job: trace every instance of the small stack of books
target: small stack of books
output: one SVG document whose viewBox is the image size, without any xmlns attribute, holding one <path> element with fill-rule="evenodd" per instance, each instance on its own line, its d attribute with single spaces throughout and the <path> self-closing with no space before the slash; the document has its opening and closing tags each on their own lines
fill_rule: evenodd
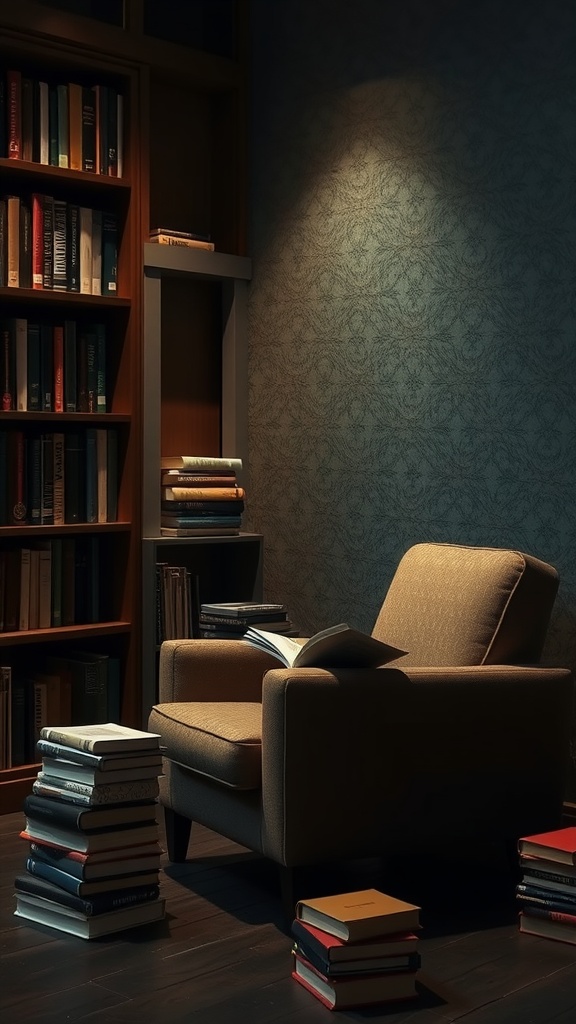
<svg viewBox="0 0 576 1024">
<path fill-rule="evenodd" d="M 207 639 L 241 639 L 248 629 L 256 627 L 269 631 L 286 635 L 292 631 L 292 624 L 287 615 L 287 610 L 285 604 L 247 602 L 224 602 L 220 603 L 204 603 L 200 605 L 199 628 L 199 637 Z"/>
<path fill-rule="evenodd" d="M 25 872 L 15 878 L 16 916 L 87 939 L 91 939 L 164 918 L 165 900 L 160 897 L 159 876 L 161 850 L 156 813 L 159 774 L 163 771 L 159 735 L 110 724 L 43 728 L 37 746 L 42 758 L 42 768 L 24 805 L 26 818 L 21 837 L 30 843 Z"/>
<path fill-rule="evenodd" d="M 245 495 L 244 488 L 238 485 L 238 474 L 242 469 L 242 460 L 238 458 L 192 456 L 174 456 L 161 458 L 161 535 L 173 536 L 237 535 L 240 531 Z"/>
<path fill-rule="evenodd" d="M 519 838 L 518 848 L 523 876 L 516 889 L 516 895 L 521 907 L 519 918 L 519 931 L 576 945 L 576 827 L 572 826 L 561 829 Z"/>
<path fill-rule="evenodd" d="M 332 1011 L 408 999 L 417 996 L 416 975 L 421 959 L 418 951 L 419 907 L 373 889 L 298 901 L 296 908 L 296 917 L 292 924 L 293 946 L 293 978 Z"/>
<path fill-rule="evenodd" d="M 149 237 L 150 242 L 163 245 L 180 246 L 191 248 L 202 249 L 208 251 L 215 251 L 215 245 L 211 240 L 209 235 L 172 229 L 170 228 L 159 227 L 151 230 Z"/>
</svg>

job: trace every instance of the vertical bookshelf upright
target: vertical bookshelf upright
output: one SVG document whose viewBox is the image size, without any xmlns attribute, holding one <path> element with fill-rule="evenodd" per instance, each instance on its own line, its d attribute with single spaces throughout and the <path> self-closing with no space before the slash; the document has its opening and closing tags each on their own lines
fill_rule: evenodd
<svg viewBox="0 0 576 1024">
<path fill-rule="evenodd" d="M 52 355 L 45 365 L 51 399 L 47 400 L 41 378 L 39 408 L 31 398 L 32 364 L 28 362 L 25 401 L 4 401 L 0 417 L 0 440 L 3 462 L 4 503 L 0 533 L 0 564 L 9 577 L 2 588 L 1 664 L 11 668 L 12 678 L 28 680 L 29 674 L 42 668 L 47 657 L 82 649 L 114 657 L 119 673 L 118 716 L 124 724 L 137 726 L 141 722 L 140 661 L 140 477 L 141 443 L 139 412 L 141 305 L 141 223 L 139 201 L 140 156 L 136 117 L 140 102 L 140 76 L 133 63 L 34 30 L 33 4 L 26 28 L 2 25 L 0 47 L 2 67 L 33 83 L 47 82 L 51 93 L 60 85 L 104 86 L 122 95 L 124 119 L 120 175 L 41 162 L 35 125 L 33 152 L 10 157 L 9 146 L 0 158 L 1 196 L 16 196 L 23 208 L 32 203 L 32 196 L 48 196 L 65 211 L 74 206 L 110 215 L 117 232 L 116 283 L 102 295 L 92 283 L 88 292 L 70 290 L 70 275 L 55 289 L 48 275 L 34 286 L 28 277 L 0 285 L 0 311 L 4 356 L 15 357 L 10 336 L 13 323 L 23 325 L 24 350 L 30 355 L 30 328 L 39 324 L 42 354 L 56 343 L 56 328 L 77 334 L 72 346 L 80 366 L 84 344 L 80 339 L 96 327 L 103 337 L 104 392 L 99 412 L 91 397 L 62 405 L 56 398 L 56 364 Z M 77 448 L 79 469 L 85 470 L 96 435 L 110 450 L 116 441 L 116 472 L 109 466 L 109 482 L 117 478 L 113 502 L 95 519 L 90 509 L 86 482 L 78 489 L 78 508 L 69 507 L 76 476 L 64 466 L 65 514 L 50 517 L 48 479 L 55 463 L 50 453 L 36 474 L 37 452 L 62 443 L 66 451 Z M 14 587 L 21 587 L 20 609 L 25 591 L 22 574 L 17 571 L 27 550 L 48 551 L 52 557 L 51 588 L 58 574 L 69 594 L 67 613 L 57 614 L 53 588 L 42 626 L 36 618 L 6 619 L 5 611 Z M 14 751 L 4 751 L 0 782 L 0 814 L 19 809 L 36 773 L 34 744 L 29 735 L 24 763 L 15 763 Z M 57 574 L 55 558 L 64 549 L 72 560 Z M 17 494 L 18 464 L 22 475 L 23 494 Z M 71 348 L 65 349 L 65 367 L 72 367 Z M 33 494 L 39 488 L 41 507 L 39 516 Z M 80 599 L 84 592 L 91 594 L 89 608 Z M 14 493 L 23 503 L 14 515 Z M 16 451 L 23 453 L 25 463 L 17 463 Z M 76 592 L 66 586 L 74 575 Z M 15 21 L 25 16 L 27 11 L 17 11 Z"/>
</svg>

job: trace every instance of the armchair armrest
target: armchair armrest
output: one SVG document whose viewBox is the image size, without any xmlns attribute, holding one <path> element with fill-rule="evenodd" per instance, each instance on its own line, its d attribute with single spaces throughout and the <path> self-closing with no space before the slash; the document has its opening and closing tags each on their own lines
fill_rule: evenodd
<svg viewBox="0 0 576 1024">
<path fill-rule="evenodd" d="M 278 665 L 277 660 L 256 650 L 242 640 L 211 640 L 192 639 L 166 641 L 161 645 L 159 669 L 159 703 L 173 703 L 191 701 L 225 701 L 260 702 L 263 675 L 269 669 Z"/>
<path fill-rule="evenodd" d="M 476 833 L 484 817 L 493 835 L 495 821 L 501 823 L 502 835 L 518 834 L 545 819 L 554 828 L 560 815 L 569 744 L 569 726 L 572 702 L 572 676 L 568 669 L 514 666 L 475 666 L 460 668 L 385 668 L 366 670 L 275 669 L 266 673 L 263 683 L 262 765 L 264 817 L 269 830 L 263 841 L 269 854 L 289 866 L 327 859 L 364 856 L 402 844 Z"/>
</svg>

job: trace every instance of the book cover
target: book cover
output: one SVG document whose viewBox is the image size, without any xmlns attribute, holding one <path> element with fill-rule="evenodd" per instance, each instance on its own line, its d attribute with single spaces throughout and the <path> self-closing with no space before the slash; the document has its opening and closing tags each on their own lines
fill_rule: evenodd
<svg viewBox="0 0 576 1024">
<path fill-rule="evenodd" d="M 534 855 L 552 861 L 572 865 L 576 864 L 576 825 L 564 828 L 522 837 L 518 840 L 518 852 L 522 855 Z"/>
<path fill-rule="evenodd" d="M 144 758 L 139 760 L 153 760 L 157 763 L 138 765 L 138 758 L 124 758 L 129 763 L 128 767 L 110 768 L 101 769 L 95 766 L 77 764 L 58 757 L 42 755 L 42 768 L 43 776 L 53 779 L 55 784 L 58 780 L 80 783 L 90 787 L 97 785 L 125 783 L 138 780 L 155 779 L 162 773 L 162 765 L 160 757 L 154 759 Z M 117 758 L 115 764 L 122 763 L 122 758 Z"/>
<path fill-rule="evenodd" d="M 155 822 L 156 804 L 153 800 L 132 806 L 120 807 L 109 807 L 101 806 L 93 808 L 80 807 L 39 794 L 30 793 L 25 798 L 23 807 L 26 817 L 37 825 L 52 826 L 72 832 L 100 832 L 107 829 L 142 826 Z M 137 841 L 129 837 L 130 844 Z"/>
<path fill-rule="evenodd" d="M 56 907 L 51 901 L 43 900 L 24 893 L 18 893 L 15 915 L 28 921 L 42 924 L 87 940 L 115 933 L 138 926 L 162 920 L 165 914 L 165 900 L 160 898 L 134 906 L 91 917 L 75 914 L 69 909 Z"/>
<path fill-rule="evenodd" d="M 373 889 L 367 889 L 354 892 L 301 900 L 296 904 L 296 918 L 313 925 L 346 941 L 354 942 L 403 930 L 417 930 L 420 926 L 419 918 L 420 907 Z"/>
<path fill-rule="evenodd" d="M 287 605 L 278 603 L 238 602 L 223 602 L 209 603 L 203 602 L 200 607 L 201 617 L 212 616 L 211 621 L 221 621 L 221 617 L 247 620 L 252 619 L 265 619 L 269 617 L 278 619 L 286 617 Z"/>
<path fill-rule="evenodd" d="M 202 470 L 225 469 L 234 471 L 236 473 L 240 472 L 242 468 L 242 460 L 238 458 L 215 457 L 193 456 L 163 456 L 160 461 L 161 469 L 198 470 Z"/>
<path fill-rule="evenodd" d="M 95 807 L 105 805 L 126 804 L 155 800 L 160 793 L 157 778 L 151 778 L 114 783 L 103 783 L 91 784 L 69 779 L 51 777 L 41 770 L 33 784 L 33 794 L 51 797 L 80 806 Z"/>
<path fill-rule="evenodd" d="M 275 657 L 287 667 L 353 667 L 374 668 L 406 655 L 406 651 L 394 647 L 356 630 L 345 624 L 338 624 L 316 634 L 306 641 L 298 640 L 250 627 L 245 634 L 244 641 L 257 649 Z"/>
<path fill-rule="evenodd" d="M 117 821 L 110 826 L 88 830 L 62 826 L 54 820 L 45 821 L 26 816 L 24 831 L 20 834 L 22 838 L 43 843 L 50 846 L 87 853 L 124 849 L 158 841 L 158 825 L 155 820 L 121 824 Z M 121 808 L 110 809 L 107 814 L 117 813 Z M 57 804 L 59 801 L 50 801 Z M 82 809 L 72 808 L 78 811 Z"/>
<path fill-rule="evenodd" d="M 416 933 L 409 931 L 397 932 L 363 941 L 347 942 L 302 920 L 296 919 L 291 923 L 291 933 L 306 958 L 312 960 L 314 955 L 328 965 L 336 965 L 349 962 L 354 963 L 381 958 L 400 956 L 407 957 L 418 951 L 419 938 Z"/>
<path fill-rule="evenodd" d="M 82 88 L 81 143 L 81 156 L 82 170 L 94 173 L 96 169 L 96 97 L 93 89 L 89 87 Z"/>
<path fill-rule="evenodd" d="M 238 486 L 230 487 L 213 487 L 207 488 L 191 486 L 187 487 L 165 487 L 161 487 L 161 500 L 174 503 L 189 502 L 220 502 L 226 500 L 239 500 L 244 499 L 246 493 L 244 488 Z"/>
<path fill-rule="evenodd" d="M 58 870 L 63 873 L 80 881 L 90 881 L 160 870 L 162 850 L 158 843 L 143 844 L 129 849 L 88 854 L 63 848 L 51 847 L 35 841 L 29 841 L 30 854 L 37 863 L 41 862 Z"/>
<path fill-rule="evenodd" d="M 126 750 L 150 750 L 159 748 L 159 734 L 142 731 L 114 723 L 104 723 L 55 728 L 51 727 L 43 730 L 41 738 L 54 742 L 95 753 L 106 753 Z"/>
<path fill-rule="evenodd" d="M 68 908 L 87 916 L 94 916 L 130 906 L 136 905 L 157 899 L 159 895 L 159 881 L 141 886 L 121 888 L 108 892 L 95 894 L 90 897 L 81 897 L 43 878 L 28 873 L 15 876 L 15 889 L 17 894 L 23 893 L 56 903 L 60 908 Z"/>
<path fill-rule="evenodd" d="M 42 758 L 46 757 L 52 760 L 56 760 L 72 770 L 76 767 L 86 766 L 89 770 L 104 772 L 151 766 L 157 766 L 162 764 L 162 748 L 158 747 L 141 751 L 135 751 L 131 748 L 111 753 L 98 754 L 41 738 L 38 742 L 38 752 Z"/>
<path fill-rule="evenodd" d="M 401 971 L 397 973 L 369 974 L 358 977 L 334 978 L 327 978 L 317 971 L 310 962 L 298 955 L 293 954 L 294 966 L 292 977 L 330 1009 L 337 1010 L 393 1001 L 413 998 L 417 995 L 415 971 Z"/>
<path fill-rule="evenodd" d="M 572 945 L 576 945 L 576 926 L 563 920 L 551 919 L 547 917 L 539 916 L 524 911 L 519 914 L 519 932 L 526 934 L 546 938 L 567 943 Z"/>
<path fill-rule="evenodd" d="M 37 858 L 31 855 L 26 860 L 26 869 L 29 874 L 50 883 L 71 894 L 81 898 L 89 898 L 97 894 L 138 889 L 142 887 L 158 886 L 158 870 L 151 870 L 116 876 L 111 872 L 108 876 L 98 879 L 87 880 L 78 878 L 64 870 L 48 863 L 41 858 Z"/>
</svg>

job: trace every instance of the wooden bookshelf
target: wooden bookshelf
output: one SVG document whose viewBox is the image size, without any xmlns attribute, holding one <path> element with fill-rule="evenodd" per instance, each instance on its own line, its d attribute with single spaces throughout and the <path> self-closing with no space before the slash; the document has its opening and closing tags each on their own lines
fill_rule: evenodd
<svg viewBox="0 0 576 1024">
<path fill-rule="evenodd" d="M 120 661 L 122 681 L 121 719 L 126 725 L 144 726 L 155 693 L 156 649 L 150 644 L 151 586 L 156 558 L 174 557 L 204 578 L 204 599 L 259 599 L 262 591 L 262 538 L 258 535 L 186 540 L 159 537 L 159 459 L 162 452 L 241 455 L 247 467 L 246 393 L 246 301 L 251 262 L 246 257 L 245 50 L 247 2 L 234 0 L 218 9 L 228 21 L 223 48 L 211 46 L 219 31 L 208 0 L 164 2 L 162 17 L 148 0 L 125 0 L 103 14 L 99 3 L 37 2 L 21 0 L 0 10 L 0 51 L 4 68 L 19 68 L 27 77 L 115 86 L 124 96 L 123 174 L 119 177 L 0 157 L 1 195 L 40 193 L 116 214 L 119 227 L 117 292 L 111 296 L 0 286 L 0 318 L 105 323 L 107 343 L 107 412 L 0 411 L 0 431 L 38 432 L 115 430 L 118 440 L 119 485 L 117 518 L 113 522 L 52 524 L 9 523 L 0 527 L 0 550 L 64 538 L 96 538 L 103 611 L 98 621 L 50 628 L 0 632 L 1 662 L 19 672 L 56 650 L 88 649 L 113 655 Z M 145 243 L 153 225 L 209 233 L 218 251 L 184 253 Z M 19 809 L 39 766 L 34 762 L 0 770 L 0 814 Z"/>
</svg>

